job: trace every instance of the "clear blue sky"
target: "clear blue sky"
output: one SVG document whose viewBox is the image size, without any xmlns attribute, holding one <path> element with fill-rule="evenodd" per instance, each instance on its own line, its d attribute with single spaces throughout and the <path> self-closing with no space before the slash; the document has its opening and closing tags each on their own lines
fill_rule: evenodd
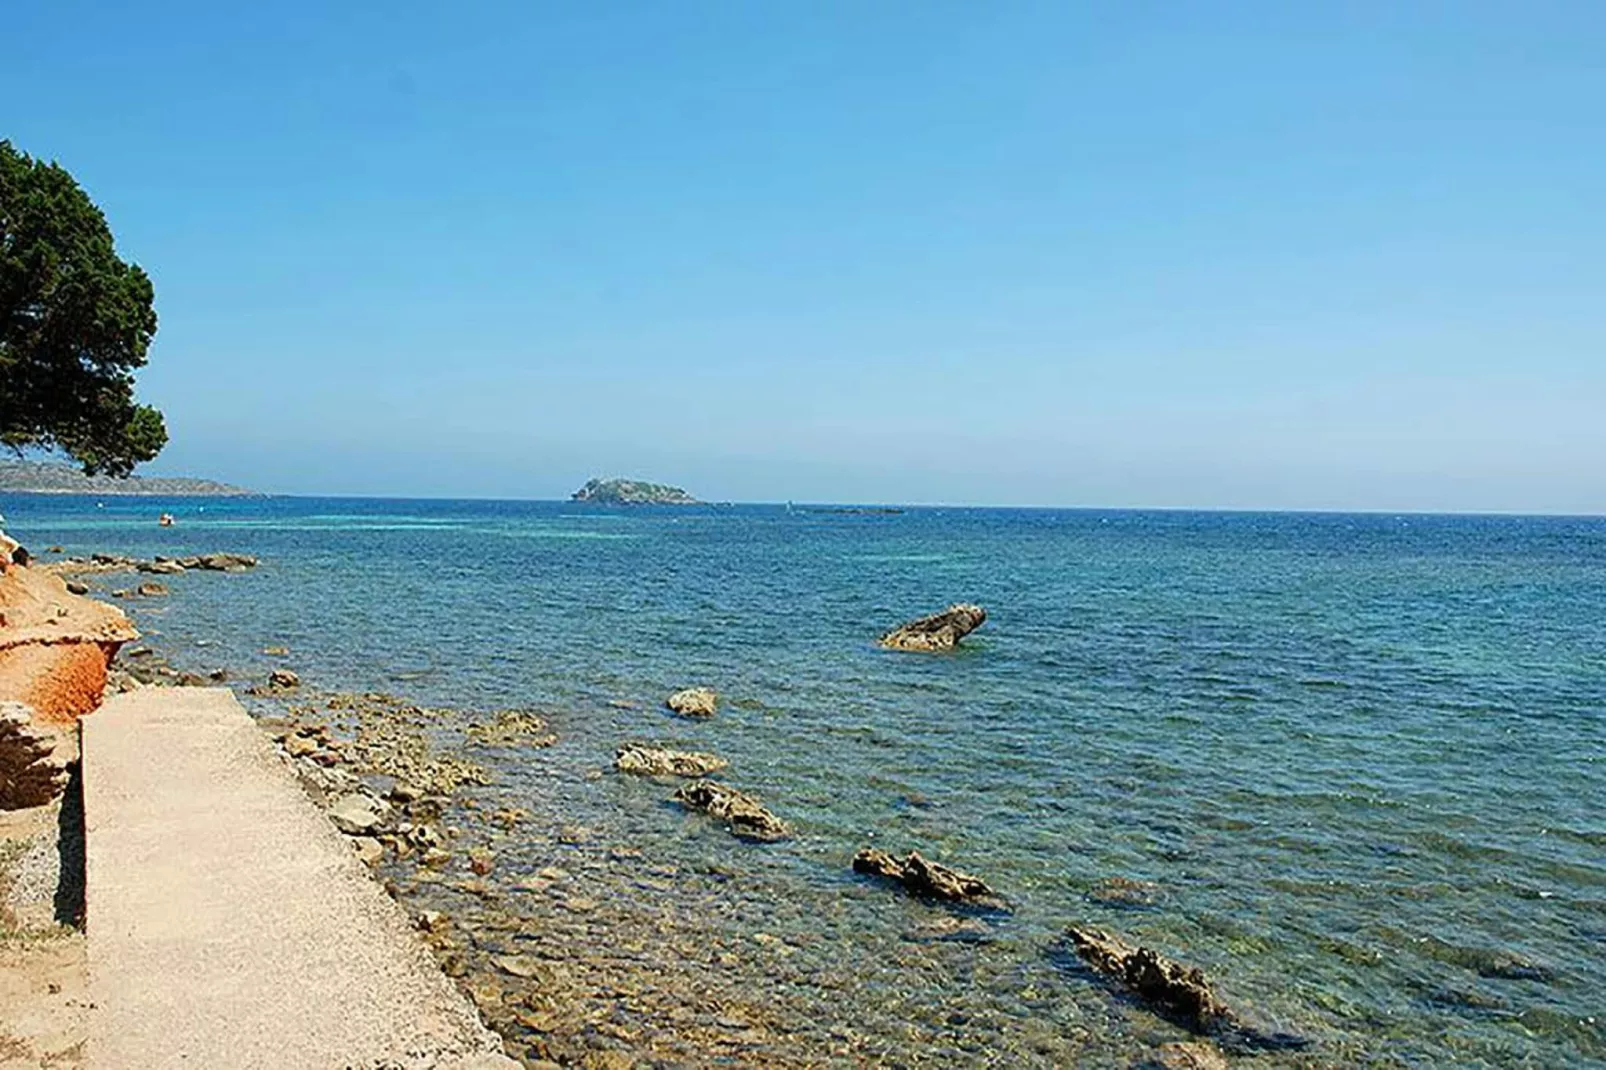
<svg viewBox="0 0 1606 1070">
<path fill-rule="evenodd" d="M 139 392 L 166 411 L 173 442 L 151 472 L 208 474 L 279 492 L 561 497 L 593 473 L 673 480 L 710 499 L 1606 512 L 1606 3 L 1584 2 L 940 3 L 94 3 L 58 0 L 9 8 L 0 78 L 0 136 L 69 167 L 108 213 L 122 250 L 153 274 L 162 324 Z"/>
</svg>

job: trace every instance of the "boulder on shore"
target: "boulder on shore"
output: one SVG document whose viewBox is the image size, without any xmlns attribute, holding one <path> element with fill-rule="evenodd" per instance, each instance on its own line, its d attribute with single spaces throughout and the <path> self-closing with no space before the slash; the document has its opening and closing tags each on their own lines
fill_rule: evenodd
<svg viewBox="0 0 1606 1070">
<path fill-rule="evenodd" d="M 388 815 L 389 807 L 383 802 L 360 793 L 354 792 L 342 796 L 333 801 L 327 812 L 332 823 L 343 833 L 353 836 L 365 836 L 375 832 Z"/>
<path fill-rule="evenodd" d="M 665 704 L 673 711 L 684 716 L 699 717 L 712 717 L 716 712 L 718 696 L 716 691 L 707 687 L 694 687 L 677 691 L 668 697 Z"/>
<path fill-rule="evenodd" d="M 1003 900 L 990 886 L 977 877 L 927 860 L 917 851 L 912 851 L 901 861 L 887 852 L 874 848 L 864 848 L 854 857 L 852 865 L 856 872 L 897 881 L 911 894 L 948 901 L 998 907 L 1003 906 Z"/>
<path fill-rule="evenodd" d="M 986 612 L 980 605 L 961 603 L 952 605 L 940 612 L 905 623 L 882 635 L 878 641 L 881 646 L 890 649 L 913 651 L 941 651 L 952 650 L 962 638 L 982 625 L 986 619 Z"/>
<path fill-rule="evenodd" d="M 638 744 L 627 744 L 617 749 L 615 763 L 620 772 L 640 775 L 694 777 L 701 777 L 728 767 L 728 761 L 712 754 L 649 747 Z"/>
<path fill-rule="evenodd" d="M 701 811 L 724 821 L 731 832 L 739 838 L 763 842 L 771 842 L 789 837 L 789 827 L 753 797 L 714 781 L 698 780 L 677 790 L 673 798 L 687 808 Z"/>
</svg>

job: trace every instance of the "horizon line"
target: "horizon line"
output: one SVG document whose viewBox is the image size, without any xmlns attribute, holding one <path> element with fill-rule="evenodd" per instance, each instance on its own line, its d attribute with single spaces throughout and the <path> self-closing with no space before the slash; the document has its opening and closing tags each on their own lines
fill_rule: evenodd
<svg viewBox="0 0 1606 1070">
<path fill-rule="evenodd" d="M 775 507 L 924 510 L 945 509 L 1109 513 L 1202 513 L 1244 515 L 1466 517 L 1557 519 L 1606 519 L 1606 512 L 1539 512 L 1509 509 L 1442 509 L 1363 507 L 1352 508 L 1159 505 L 1132 505 L 1120 506 L 1032 504 L 1028 503 L 990 504 L 958 502 L 896 502 L 720 500 L 678 504 L 638 503 L 634 504 L 576 501 L 570 497 L 556 498 L 470 495 L 411 495 L 359 493 L 305 493 L 250 491 L 236 494 L 170 494 L 0 489 L 0 499 L 7 495 L 49 498 L 93 498 L 194 500 L 277 499 L 334 499 L 403 502 L 492 502 L 564 504 L 631 511 L 646 508 L 677 510 L 735 507 Z M 191 478 L 160 476 L 151 478 Z"/>
</svg>

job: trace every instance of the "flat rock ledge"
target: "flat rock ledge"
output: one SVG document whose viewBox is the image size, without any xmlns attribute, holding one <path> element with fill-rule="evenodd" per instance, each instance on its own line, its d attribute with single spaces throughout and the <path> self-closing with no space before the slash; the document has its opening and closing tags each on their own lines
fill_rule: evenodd
<svg viewBox="0 0 1606 1070">
<path fill-rule="evenodd" d="M 672 694 L 666 700 L 667 707 L 682 716 L 697 717 L 712 717 L 716 713 L 718 698 L 716 690 L 705 687 L 685 688 Z"/>
<path fill-rule="evenodd" d="M 707 780 L 697 780 L 678 789 L 673 798 L 686 808 L 706 813 L 725 822 L 730 832 L 739 838 L 759 842 L 774 842 L 791 836 L 789 827 L 753 797 L 728 786 Z"/>
<path fill-rule="evenodd" d="M 638 744 L 626 744 L 616 751 L 615 765 L 620 772 L 638 775 L 656 776 L 703 777 L 728 767 L 728 761 L 713 754 L 650 747 Z"/>
<path fill-rule="evenodd" d="M 985 622 L 987 613 L 980 605 L 959 602 L 940 612 L 905 623 L 882 635 L 878 644 L 887 649 L 928 652 L 953 650 L 960 640 Z"/>
<path fill-rule="evenodd" d="M 1005 907 L 1004 900 L 986 882 L 974 876 L 925 859 L 918 851 L 912 851 L 901 860 L 885 851 L 874 848 L 863 848 L 853 859 L 852 868 L 859 873 L 899 882 L 910 894 L 952 902 L 999 908 Z"/>
</svg>

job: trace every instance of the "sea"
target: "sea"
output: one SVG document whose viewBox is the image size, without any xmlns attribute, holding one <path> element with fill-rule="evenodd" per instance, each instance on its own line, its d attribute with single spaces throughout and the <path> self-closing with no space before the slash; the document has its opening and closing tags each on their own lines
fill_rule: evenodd
<svg viewBox="0 0 1606 1070">
<path fill-rule="evenodd" d="M 508 707 L 539 710 L 559 739 L 552 747 L 481 753 L 494 775 L 475 812 L 519 806 L 531 816 L 496 836 L 495 901 L 525 927 L 507 938 L 537 949 L 569 1028 L 533 1021 L 551 1053 L 658 1047 L 658 1065 L 1132 1066 L 1189 1032 L 1081 966 L 1065 929 L 1092 925 L 1201 968 L 1262 1041 L 1226 1045 L 1232 1062 L 1279 1066 L 1606 1067 L 1606 518 L 794 506 L 615 507 L 559 502 L 309 498 L 104 498 L 8 495 L 6 529 L 33 549 L 177 556 L 226 549 L 260 556 L 255 571 L 164 576 L 172 596 L 121 603 L 178 667 L 250 680 L 289 663 L 309 691 L 386 691 L 456 719 Z M 750 844 L 670 802 L 674 784 L 613 773 L 614 748 L 631 739 L 718 753 L 731 763 L 719 777 L 758 796 L 795 831 L 784 843 Z M 921 854 L 986 879 L 1008 909 L 957 911 L 852 872 L 853 854 L 865 846 Z M 886 651 L 874 642 L 886 628 L 961 600 L 984 605 L 989 619 L 951 655 Z M 662 706 L 667 693 L 694 684 L 719 690 L 721 710 L 709 721 L 682 720 Z M 483 912 L 486 895 L 402 881 L 403 892 Z"/>
</svg>

